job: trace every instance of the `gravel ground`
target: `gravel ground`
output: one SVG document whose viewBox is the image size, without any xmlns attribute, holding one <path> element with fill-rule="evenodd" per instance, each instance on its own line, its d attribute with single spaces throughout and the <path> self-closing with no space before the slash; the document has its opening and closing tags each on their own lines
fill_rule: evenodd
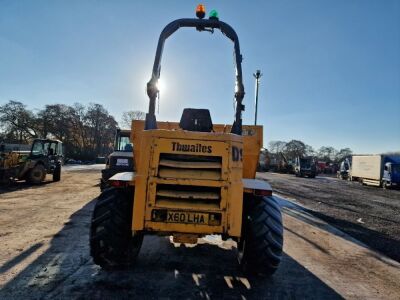
<svg viewBox="0 0 400 300">
<path fill-rule="evenodd" d="M 260 178 L 268 180 L 271 184 L 275 192 L 286 197 L 290 198 L 309 209 L 313 214 L 338 228 L 359 240 L 374 249 L 388 256 L 400 262 L 400 190 L 385 190 L 381 188 L 364 186 L 356 182 L 350 182 L 331 177 L 318 176 L 314 179 L 308 178 L 299 178 L 289 174 L 267 173 L 257 173 Z"/>
<path fill-rule="evenodd" d="M 94 264 L 89 254 L 88 237 L 91 214 L 99 192 L 98 184 L 100 175 L 98 166 L 65 168 L 62 174 L 62 181 L 55 183 L 49 181 L 40 186 L 30 186 L 21 182 L 6 190 L 0 190 L 0 299 L 196 299 L 391 299 L 400 299 L 400 264 L 367 248 L 361 243 L 310 214 L 293 202 L 278 198 L 283 210 L 284 234 L 284 257 L 278 270 L 272 278 L 250 277 L 242 273 L 237 266 L 235 243 L 231 241 L 223 241 L 217 236 L 210 236 L 199 240 L 199 244 L 195 246 L 173 244 L 168 237 L 146 236 L 136 263 L 132 269 L 121 272 L 106 272 Z"/>
</svg>

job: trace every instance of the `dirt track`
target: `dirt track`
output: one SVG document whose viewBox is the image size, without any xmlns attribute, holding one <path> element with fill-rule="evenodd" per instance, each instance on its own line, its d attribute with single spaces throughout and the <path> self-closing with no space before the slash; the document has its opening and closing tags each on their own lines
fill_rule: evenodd
<svg viewBox="0 0 400 300">
<path fill-rule="evenodd" d="M 314 179 L 308 178 L 298 178 L 293 175 L 287 174 L 268 173 L 258 173 L 258 176 L 269 181 L 276 192 L 286 197 L 292 198 L 296 202 L 301 204 L 308 208 L 313 214 L 354 237 L 371 247 L 392 258 L 400 262 L 400 190 L 385 190 L 381 188 L 364 186 L 356 182 L 350 182 L 331 177 L 318 177 Z"/>
<path fill-rule="evenodd" d="M 146 237 L 135 267 L 130 271 L 107 273 L 93 264 L 89 255 L 88 242 L 88 231 L 91 213 L 98 191 L 99 170 L 81 169 L 64 171 L 62 181 L 32 188 L 21 183 L 15 190 L 0 191 L 0 299 L 128 299 L 186 298 L 215 299 L 263 299 L 267 298 L 280 299 L 284 298 L 318 299 L 365 298 L 398 299 L 400 295 L 400 264 L 371 251 L 353 239 L 309 214 L 301 208 L 281 198 L 280 203 L 284 206 L 285 244 L 285 255 L 279 271 L 271 278 L 248 278 L 238 270 L 233 242 L 224 242 L 213 236 L 201 240 L 201 244 L 195 247 L 175 247 L 168 238 Z"/>
</svg>

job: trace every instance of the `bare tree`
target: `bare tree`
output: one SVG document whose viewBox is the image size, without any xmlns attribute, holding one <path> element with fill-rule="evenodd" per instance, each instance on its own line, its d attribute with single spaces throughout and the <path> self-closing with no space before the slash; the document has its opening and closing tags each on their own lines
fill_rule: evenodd
<svg viewBox="0 0 400 300">
<path fill-rule="evenodd" d="M 271 153 L 278 153 L 283 151 L 286 145 L 286 142 L 282 141 L 271 141 L 270 143 L 269 141 L 269 146 L 268 148 Z"/>
<path fill-rule="evenodd" d="M 316 156 L 317 154 L 313 147 L 309 145 L 305 145 L 305 155 L 310 156 Z"/>
<path fill-rule="evenodd" d="M 332 162 L 335 161 L 337 150 L 334 148 L 330 146 L 322 146 L 318 151 L 318 157 L 328 162 Z"/>
<path fill-rule="evenodd" d="M 116 130 L 117 123 L 113 117 L 109 115 L 108 111 L 100 104 L 90 104 L 87 110 L 85 118 L 86 124 L 89 129 L 88 131 L 90 143 L 93 151 L 98 154 L 102 153 L 103 155 L 104 150 L 107 146 L 107 142 L 112 140 Z"/>
<path fill-rule="evenodd" d="M 37 126 L 38 128 L 37 119 L 34 113 L 28 110 L 24 104 L 18 101 L 11 100 L 6 104 L 0 106 L 0 123 L 3 129 L 3 130 L 7 132 L 7 138 L 16 142 L 21 143 L 25 143 L 29 142 L 33 138 L 38 137 Z"/>
<path fill-rule="evenodd" d="M 131 128 L 132 120 L 144 120 L 146 116 L 146 113 L 141 111 L 128 111 L 123 113 L 121 123 L 121 128 L 125 128 L 129 129 Z"/>
<path fill-rule="evenodd" d="M 296 140 L 291 140 L 291 141 L 287 143 L 284 149 L 284 153 L 287 158 L 287 159 L 292 160 L 299 156 L 301 157 L 306 155 L 306 146 L 302 141 Z"/>
<path fill-rule="evenodd" d="M 26 108 L 23 103 L 16 101 L 9 101 L 7 104 L 0 106 L 0 137 L 1 141 L 22 143 L 29 143 L 35 138 L 39 137 L 46 138 L 50 137 L 60 139 L 64 144 L 67 156 L 70 157 L 85 160 L 92 160 L 98 155 L 103 155 L 107 154 L 111 151 L 117 124 L 115 120 L 101 104 L 91 104 L 87 106 L 77 103 L 72 106 L 61 104 L 47 105 L 36 114 Z"/>
<path fill-rule="evenodd" d="M 38 116 L 38 120 L 40 136 L 44 138 L 48 137 L 50 135 L 64 142 L 71 140 L 71 134 L 72 122 L 74 115 L 74 110 L 72 107 L 62 104 L 55 104 L 53 105 L 46 105 L 44 109 L 39 111 Z"/>
<path fill-rule="evenodd" d="M 342 149 L 338 152 L 337 153 L 335 156 L 335 162 L 340 162 L 346 158 L 347 157 L 348 157 L 353 153 L 351 149 L 349 148 L 344 148 Z"/>
</svg>

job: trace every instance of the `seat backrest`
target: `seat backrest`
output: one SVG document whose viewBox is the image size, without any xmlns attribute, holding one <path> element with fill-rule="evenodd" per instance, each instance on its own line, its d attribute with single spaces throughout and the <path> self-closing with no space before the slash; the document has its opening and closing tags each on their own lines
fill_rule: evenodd
<svg viewBox="0 0 400 300">
<path fill-rule="evenodd" d="M 179 126 L 181 129 L 190 131 L 209 132 L 213 131 L 213 126 L 209 110 L 207 109 L 201 109 L 185 108 L 183 111 Z"/>
</svg>

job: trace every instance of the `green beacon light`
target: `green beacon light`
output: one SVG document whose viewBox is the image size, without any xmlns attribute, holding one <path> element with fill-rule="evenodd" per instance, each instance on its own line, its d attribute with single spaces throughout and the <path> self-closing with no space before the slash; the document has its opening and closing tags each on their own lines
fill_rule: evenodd
<svg viewBox="0 0 400 300">
<path fill-rule="evenodd" d="M 209 19 L 219 20 L 217 19 L 219 19 L 218 12 L 215 10 L 211 10 L 209 14 Z"/>
</svg>

